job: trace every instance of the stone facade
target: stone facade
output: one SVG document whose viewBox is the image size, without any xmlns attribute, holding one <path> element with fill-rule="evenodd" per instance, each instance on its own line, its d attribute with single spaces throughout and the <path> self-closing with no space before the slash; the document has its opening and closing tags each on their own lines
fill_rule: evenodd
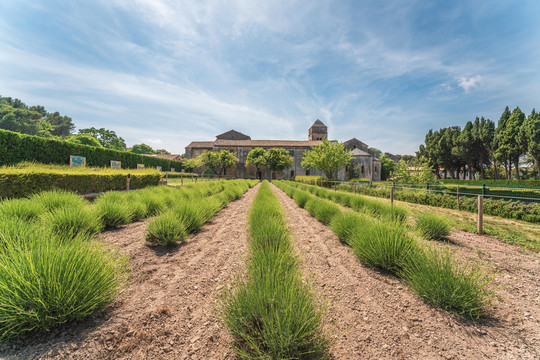
<svg viewBox="0 0 540 360">
<path fill-rule="evenodd" d="M 232 130 L 217 136 L 215 141 L 208 141 L 192 142 L 187 146 L 185 155 L 187 159 L 195 158 L 205 151 L 213 151 L 228 150 L 237 156 L 239 160 L 236 167 L 227 169 L 225 176 L 244 178 L 289 179 L 295 176 L 306 175 L 324 176 L 323 172 L 313 169 L 304 169 L 301 165 L 304 152 L 310 150 L 314 146 L 320 145 L 328 136 L 327 127 L 318 119 L 309 130 L 307 141 L 274 140 L 253 140 L 248 136 L 237 131 Z M 291 168 L 272 173 L 269 169 L 262 167 L 258 174 L 256 167 L 252 165 L 246 166 L 247 155 L 253 149 L 258 147 L 268 150 L 272 148 L 285 148 L 293 159 Z M 376 181 L 380 180 L 380 162 L 374 155 L 367 153 L 368 146 L 356 139 L 352 139 L 344 143 L 346 150 L 365 149 L 362 153 L 352 153 L 353 159 L 353 164 L 358 164 L 358 169 L 364 169 L 366 176 L 362 176 Z M 348 167 L 339 171 L 338 176 L 341 180 L 348 180 Z"/>
</svg>

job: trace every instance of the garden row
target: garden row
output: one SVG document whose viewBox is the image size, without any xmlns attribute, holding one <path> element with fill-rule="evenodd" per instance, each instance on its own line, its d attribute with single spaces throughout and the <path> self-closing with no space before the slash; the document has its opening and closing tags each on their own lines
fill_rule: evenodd
<svg viewBox="0 0 540 360">
<path fill-rule="evenodd" d="M 35 330 L 48 331 L 57 326 L 72 320 L 80 320 L 111 303 L 124 286 L 129 275 L 128 259 L 116 250 L 98 241 L 94 234 L 142 219 L 158 215 L 157 219 L 171 212 L 178 213 L 185 202 L 184 210 L 199 203 L 208 204 L 201 215 L 198 209 L 176 222 L 183 224 L 180 241 L 226 204 L 245 192 L 254 182 L 238 180 L 234 181 L 187 185 L 181 188 L 155 187 L 122 193 L 110 192 L 100 196 L 93 204 L 68 191 L 51 191 L 37 194 L 27 199 L 14 199 L 0 202 L 0 341 Z M 149 228 L 147 237 L 152 245 L 156 239 Z"/>
<path fill-rule="evenodd" d="M 401 210 L 391 210 L 390 204 L 384 204 L 379 208 L 371 202 L 375 200 L 362 198 L 362 196 L 331 191 L 317 187 L 291 182 L 280 181 L 275 184 L 280 188 L 300 206 L 305 208 L 310 214 L 329 227 L 343 242 L 351 247 L 360 261 L 367 266 L 387 271 L 402 279 L 422 298 L 435 306 L 445 309 L 458 315 L 473 318 L 485 316 L 491 308 L 493 294 L 489 285 L 492 279 L 485 268 L 480 264 L 466 263 L 461 265 L 447 246 L 440 249 L 420 239 L 405 220 L 406 216 L 401 215 Z M 418 218 L 414 227 L 425 239 L 439 239 L 448 234 L 448 227 L 443 220 L 430 215 L 423 215 Z M 335 202 L 352 208 L 355 212 L 347 211 L 338 206 Z M 359 206 L 364 202 L 366 206 Z"/>
<path fill-rule="evenodd" d="M 318 359 L 327 358 L 329 338 L 323 329 L 323 324 L 326 308 L 313 293 L 313 286 L 303 280 L 299 265 L 299 260 L 293 249 L 283 212 L 278 199 L 265 179 L 262 184 L 255 198 L 248 220 L 251 239 L 246 274 L 237 276 L 232 288 L 223 295 L 220 313 L 234 340 L 233 348 L 240 357 L 246 359 Z"/>
<path fill-rule="evenodd" d="M 527 221 L 533 223 L 540 223 L 540 203 L 536 202 L 525 202 L 499 199 L 497 198 L 484 198 L 483 203 L 483 208 L 484 214 L 507 218 Z M 455 193 L 451 194 L 434 192 L 423 189 L 401 189 L 397 187 L 394 190 L 394 200 L 452 209 L 458 209 L 458 201 Z M 356 186 L 356 192 L 361 194 L 384 198 L 390 198 L 391 186 Z M 460 196 L 459 201 L 459 210 L 471 212 L 477 212 L 477 206 L 478 202 L 476 196 Z M 339 185 L 340 190 L 351 192 L 355 191 L 354 184 L 343 183 Z"/>
</svg>

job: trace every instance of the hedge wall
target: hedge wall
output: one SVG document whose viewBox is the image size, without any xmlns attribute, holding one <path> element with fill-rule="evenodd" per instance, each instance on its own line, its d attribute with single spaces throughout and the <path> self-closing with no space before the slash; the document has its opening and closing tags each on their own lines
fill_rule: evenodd
<svg viewBox="0 0 540 360">
<path fill-rule="evenodd" d="M 169 171 L 172 165 L 178 172 L 184 167 L 182 162 L 141 155 L 128 152 L 119 151 L 77 144 L 61 140 L 49 139 L 36 136 L 21 134 L 5 130 L 0 130 L 0 166 L 5 165 L 11 165 L 26 161 L 33 161 L 46 164 L 60 164 L 64 165 L 69 164 L 70 155 L 81 156 L 86 157 L 87 166 L 98 167 L 110 167 L 110 160 L 121 161 L 122 168 L 127 169 L 135 169 L 138 164 L 143 164 L 147 167 L 152 167 L 161 166 L 163 171 Z"/>
<path fill-rule="evenodd" d="M 21 169 L 5 168 L 0 170 L 0 199 L 5 198 L 11 198 L 26 197 L 34 193 L 55 189 L 63 189 L 72 191 L 79 194 L 97 193 L 112 190 L 126 190 L 127 170 L 104 170 L 92 172 L 88 171 L 83 172 L 71 171 L 61 171 L 42 169 Z M 161 175 L 159 171 L 155 170 L 130 170 L 130 189 L 136 189 L 145 187 L 158 185 Z"/>
</svg>

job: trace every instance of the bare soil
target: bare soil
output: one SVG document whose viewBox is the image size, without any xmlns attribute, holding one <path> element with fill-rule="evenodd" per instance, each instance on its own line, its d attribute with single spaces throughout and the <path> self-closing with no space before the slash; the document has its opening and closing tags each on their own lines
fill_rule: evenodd
<svg viewBox="0 0 540 360">
<path fill-rule="evenodd" d="M 249 237 L 247 222 L 247 213 L 259 186 L 248 191 L 240 200 L 231 203 L 183 244 L 172 248 L 151 248 L 146 245 L 144 239 L 146 223 L 142 222 L 130 224 L 118 230 L 105 233 L 100 236 L 103 241 L 114 245 L 131 257 L 132 275 L 127 288 L 115 304 L 78 324 L 70 324 L 47 334 L 27 337 L 0 345 L 0 358 L 18 359 L 235 359 L 228 346 L 232 341 L 216 316 L 215 304 L 224 286 L 229 286 L 233 274 L 239 272 L 244 263 L 242 257 L 247 248 Z"/>
<path fill-rule="evenodd" d="M 518 247 L 502 243 L 492 238 L 463 232 L 454 232 L 450 238 L 460 258 L 482 258 L 500 272 L 496 281 L 498 288 L 496 292 L 500 299 L 490 319 L 474 322 L 462 319 L 426 303 L 419 298 L 397 278 L 365 267 L 357 259 L 350 248 L 340 242 L 330 229 L 301 209 L 279 189 L 273 187 L 283 204 L 296 247 L 302 259 L 304 274 L 316 282 L 315 289 L 324 295 L 331 303 L 330 320 L 332 324 L 335 343 L 331 354 L 338 359 L 540 359 L 540 262 L 538 256 L 522 254 Z"/>
</svg>

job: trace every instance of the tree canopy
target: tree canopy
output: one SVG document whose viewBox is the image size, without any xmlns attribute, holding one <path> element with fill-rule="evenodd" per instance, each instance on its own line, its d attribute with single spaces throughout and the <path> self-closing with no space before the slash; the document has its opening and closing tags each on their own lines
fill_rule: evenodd
<svg viewBox="0 0 540 360">
<path fill-rule="evenodd" d="M 239 159 L 231 152 L 227 150 L 220 150 L 219 152 L 207 151 L 204 152 L 196 158 L 195 165 L 205 167 L 211 169 L 215 175 L 225 175 L 226 169 L 235 166 Z"/>
<path fill-rule="evenodd" d="M 131 152 L 139 154 L 154 154 L 154 150 L 149 145 L 142 143 L 144 144 L 136 144 L 132 146 L 134 147 L 129 148 L 128 151 Z"/>
<path fill-rule="evenodd" d="M 96 138 L 99 140 L 103 147 L 115 150 L 125 151 L 127 147 L 123 138 L 119 137 L 114 131 L 103 128 L 98 129 L 91 127 L 92 128 L 80 129 L 78 134 L 87 134 Z"/>
<path fill-rule="evenodd" d="M 68 141 L 79 144 L 97 147 L 103 148 L 103 147 L 99 141 L 99 140 L 87 134 L 75 134 L 77 135 L 72 135 L 66 139 Z"/>
<path fill-rule="evenodd" d="M 287 150 L 282 148 L 273 148 L 269 149 L 264 157 L 263 165 L 269 168 L 274 171 L 278 170 L 282 170 L 291 167 L 292 163 L 292 158 Z"/>
<path fill-rule="evenodd" d="M 323 172 L 327 178 L 332 178 L 337 177 L 337 171 L 347 165 L 351 160 L 351 154 L 345 150 L 342 143 L 336 142 L 331 142 L 323 138 L 323 143 L 317 146 L 312 147 L 312 151 L 306 151 L 302 160 L 301 166 L 307 169 L 314 168 Z"/>
</svg>

